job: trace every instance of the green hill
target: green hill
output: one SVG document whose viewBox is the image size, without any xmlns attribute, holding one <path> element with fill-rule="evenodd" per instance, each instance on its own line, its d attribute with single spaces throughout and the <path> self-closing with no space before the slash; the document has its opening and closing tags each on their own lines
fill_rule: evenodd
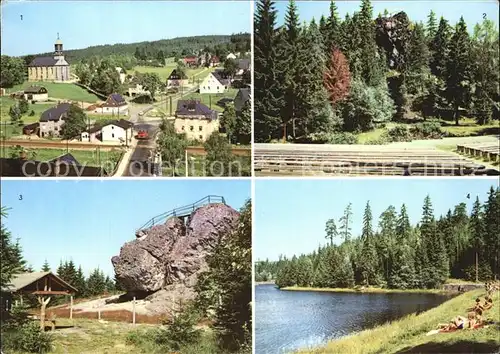
<svg viewBox="0 0 500 354">
<path fill-rule="evenodd" d="M 233 44 L 233 50 L 238 51 L 244 51 L 249 50 L 250 42 L 250 33 L 242 33 L 244 34 L 226 35 L 213 35 L 186 37 L 182 37 L 146 42 L 126 43 L 120 43 L 109 45 L 103 45 L 93 46 L 82 49 L 65 50 L 65 56 L 71 63 L 92 56 L 96 56 L 105 57 L 111 55 L 134 55 L 136 48 L 144 49 L 146 53 L 156 53 L 161 49 L 167 57 L 174 56 L 178 54 L 186 53 L 196 51 L 207 47 L 212 48 L 218 45 L 229 44 Z M 36 54 L 34 56 L 52 55 L 52 52 Z M 66 46 L 70 46 L 70 43 L 65 43 Z"/>
</svg>

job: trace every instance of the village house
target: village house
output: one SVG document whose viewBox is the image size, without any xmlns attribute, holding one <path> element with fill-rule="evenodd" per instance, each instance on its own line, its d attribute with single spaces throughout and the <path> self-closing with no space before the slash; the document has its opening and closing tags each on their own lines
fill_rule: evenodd
<svg viewBox="0 0 500 354">
<path fill-rule="evenodd" d="M 40 137 L 59 137 L 62 126 L 64 123 L 71 105 L 70 103 L 61 103 L 56 106 L 49 109 L 43 112 L 39 120 L 39 133 Z"/>
<path fill-rule="evenodd" d="M 128 115 L 128 104 L 120 94 L 114 93 L 109 95 L 106 101 L 94 110 L 94 112 L 99 114 L 122 115 Z"/>
<path fill-rule="evenodd" d="M 192 140 L 205 141 L 215 131 L 219 131 L 219 121 L 217 112 L 209 109 L 208 107 L 197 100 L 179 100 L 176 108 L 174 126 L 178 133 L 185 133 L 187 138 Z"/>
<path fill-rule="evenodd" d="M 237 56 L 235 54 L 231 53 L 229 53 L 226 57 L 226 59 L 233 59 L 233 60 L 237 58 Z"/>
<path fill-rule="evenodd" d="M 171 73 L 167 79 L 167 88 L 185 86 L 187 85 L 189 81 L 187 75 L 184 73 L 178 73 L 177 69 L 174 69 Z"/>
<path fill-rule="evenodd" d="M 30 86 L 24 90 L 24 99 L 25 99 L 33 103 L 34 102 L 41 102 L 48 101 L 48 92 L 46 88 L 45 87 L 37 86 Z"/>
<path fill-rule="evenodd" d="M 243 75 L 245 73 L 243 72 L 249 71 L 251 66 L 251 62 L 250 59 L 240 59 L 236 61 L 237 66 L 237 70 L 235 76 L 238 77 Z"/>
<path fill-rule="evenodd" d="M 133 123 L 129 121 L 124 119 L 114 120 L 109 122 L 104 125 L 96 125 L 90 129 L 86 131 L 82 132 L 80 137 L 82 141 L 96 142 L 100 141 L 105 142 L 120 142 L 128 144 L 132 141 L 133 133 Z"/>
<path fill-rule="evenodd" d="M 190 67 L 194 67 L 198 66 L 198 60 L 197 56 L 191 55 L 192 56 L 187 56 L 184 58 L 183 59 L 185 65 Z"/>
<path fill-rule="evenodd" d="M 133 97 L 145 95 L 150 95 L 150 93 L 149 91 L 144 89 L 143 85 L 133 82 L 128 87 L 127 95 L 130 97 Z"/>
<path fill-rule="evenodd" d="M 224 93 L 226 89 L 230 86 L 230 80 L 228 76 L 224 74 L 224 70 L 216 70 L 212 72 L 207 76 L 204 79 L 200 84 L 199 89 L 200 94 L 207 94 Z"/>
<path fill-rule="evenodd" d="M 70 65 L 65 59 L 63 52 L 63 42 L 58 38 L 55 44 L 54 56 L 42 57 L 35 57 L 28 66 L 28 81 L 45 81 L 66 82 L 70 80 Z"/>
<path fill-rule="evenodd" d="M 250 88 L 240 88 L 234 100 L 234 104 L 235 110 L 237 113 L 241 112 L 246 102 L 250 100 Z"/>
<path fill-rule="evenodd" d="M 220 65 L 220 61 L 219 57 L 218 57 L 214 55 L 210 58 L 210 62 L 209 66 L 212 67 L 216 67 Z"/>
<path fill-rule="evenodd" d="M 126 75 L 124 71 L 121 67 L 115 67 L 115 70 L 118 72 L 120 81 L 123 85 L 124 81 L 125 83 Z"/>
</svg>

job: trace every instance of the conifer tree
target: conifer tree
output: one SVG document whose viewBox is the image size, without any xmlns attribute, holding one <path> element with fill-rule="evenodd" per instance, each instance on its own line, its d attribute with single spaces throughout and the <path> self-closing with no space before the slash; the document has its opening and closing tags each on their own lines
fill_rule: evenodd
<svg viewBox="0 0 500 354">
<path fill-rule="evenodd" d="M 329 240 L 330 240 L 330 245 L 333 246 L 333 239 L 335 239 L 338 235 L 337 226 L 336 228 L 335 220 L 333 219 L 328 219 L 325 226 L 325 234 L 326 232 L 325 238 Z"/>
<path fill-rule="evenodd" d="M 340 45 L 340 23 L 341 23 L 335 1 L 330 1 L 329 15 L 326 22 L 327 30 L 326 46 L 325 47 L 327 55 L 328 55 L 332 52 L 333 48 L 338 48 Z"/>
<path fill-rule="evenodd" d="M 437 21 L 435 11 L 431 10 L 428 16 L 428 20 L 426 30 L 426 35 L 429 43 L 435 36 L 437 31 Z"/>
<path fill-rule="evenodd" d="M 335 48 L 331 52 L 327 62 L 326 69 L 324 73 L 324 82 L 329 98 L 330 103 L 334 106 L 338 102 L 347 97 L 349 93 L 351 77 L 350 78 L 349 66 L 345 57 L 341 51 Z"/>
<path fill-rule="evenodd" d="M 363 220 L 363 225 L 361 237 L 362 246 L 361 255 L 362 260 L 358 266 L 361 278 L 365 285 L 378 285 L 380 280 L 379 277 L 378 260 L 372 224 L 372 214 L 369 202 L 367 202 L 364 213 Z"/>
<path fill-rule="evenodd" d="M 75 280 L 73 286 L 78 290 L 77 297 L 83 297 L 87 296 L 86 282 L 81 265 L 80 265 L 76 273 Z"/>
<path fill-rule="evenodd" d="M 351 235 L 352 212 L 352 205 L 350 202 L 345 209 L 344 212 L 343 216 L 339 219 L 340 227 L 340 233 L 342 236 L 344 240 L 344 242 L 349 242 Z"/>
<path fill-rule="evenodd" d="M 480 202 L 477 196 L 471 213 L 469 226 L 470 228 L 472 245 L 474 249 L 474 253 L 475 259 L 474 258 L 475 278 L 476 283 L 479 279 L 479 262 L 483 260 L 484 254 L 485 238 L 485 227 L 484 222 L 483 207 Z"/>
<path fill-rule="evenodd" d="M 489 260 L 491 271 L 497 278 L 500 273 L 499 252 L 500 254 L 500 239 L 498 236 L 500 228 L 500 189 L 492 186 L 489 191 L 487 200 L 484 207 L 485 240 L 487 252 L 487 256 Z"/>
<path fill-rule="evenodd" d="M 435 75 L 438 78 L 443 81 L 446 79 L 446 67 L 448 59 L 450 42 L 451 38 L 451 30 L 447 20 L 441 16 L 438 29 L 435 36 L 431 41 L 429 47 L 432 54 L 430 65 L 431 73 Z"/>
<path fill-rule="evenodd" d="M 279 72 L 279 58 L 277 54 L 278 41 L 275 28 L 276 26 L 276 17 L 275 2 L 270 0 L 258 0 L 254 26 L 254 93 L 255 97 L 254 112 L 254 125 L 256 142 L 266 142 L 279 136 L 281 123 L 281 107 L 283 106 L 284 94 L 282 82 L 277 78 L 284 74 Z"/>
<path fill-rule="evenodd" d="M 425 88 L 429 69 L 429 50 L 426 41 L 424 27 L 422 23 L 416 23 L 411 33 L 410 42 L 408 48 L 408 54 L 405 59 L 406 63 L 406 84 L 409 94 L 417 94 L 423 92 Z"/>
<path fill-rule="evenodd" d="M 470 100 L 471 83 L 470 58 L 470 39 L 467 30 L 466 24 L 462 16 L 455 28 L 455 31 L 450 41 L 448 59 L 446 62 L 446 96 L 453 109 L 454 114 L 455 124 L 459 125 L 460 112 L 459 109 L 468 107 Z"/>
<path fill-rule="evenodd" d="M 325 51 L 321 39 L 319 29 L 314 20 L 313 20 L 308 28 L 304 28 L 301 34 L 300 45 L 297 50 L 302 52 L 300 68 L 296 78 L 300 84 L 296 86 L 298 103 L 296 102 L 298 115 L 297 124 L 292 124 L 295 131 L 304 136 L 308 136 L 312 133 L 319 132 L 327 132 L 332 130 L 332 111 L 330 106 L 327 101 L 327 93 L 323 81 L 323 75 L 326 69 L 326 64 Z"/>
<path fill-rule="evenodd" d="M 47 272 L 51 271 L 50 265 L 49 264 L 46 258 L 43 264 L 41 269 L 42 271 L 43 272 Z"/>
</svg>

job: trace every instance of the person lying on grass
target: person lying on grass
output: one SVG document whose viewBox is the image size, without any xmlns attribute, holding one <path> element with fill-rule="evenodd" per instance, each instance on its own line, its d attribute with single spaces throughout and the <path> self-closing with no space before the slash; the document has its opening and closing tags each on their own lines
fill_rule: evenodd
<svg viewBox="0 0 500 354">
<path fill-rule="evenodd" d="M 450 323 L 446 324 L 438 324 L 439 329 L 429 331 L 426 335 L 430 335 L 440 333 L 451 332 L 462 329 L 474 329 L 479 328 L 484 326 L 482 319 L 482 310 L 478 309 L 477 311 L 473 311 L 468 313 L 467 319 L 462 316 L 458 316 L 453 319 Z"/>
</svg>

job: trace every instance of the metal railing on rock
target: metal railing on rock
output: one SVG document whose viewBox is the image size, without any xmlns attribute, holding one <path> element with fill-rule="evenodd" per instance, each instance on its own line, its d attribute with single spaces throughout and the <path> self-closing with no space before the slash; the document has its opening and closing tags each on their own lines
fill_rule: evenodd
<svg viewBox="0 0 500 354">
<path fill-rule="evenodd" d="M 168 218 L 173 217 L 180 217 L 180 218 L 188 216 L 201 207 L 206 205 L 213 204 L 226 204 L 224 196 L 209 195 L 191 204 L 173 209 L 167 212 L 158 215 L 152 218 L 142 226 L 136 231 L 151 229 L 150 228 L 156 225 L 165 223 Z"/>
</svg>

